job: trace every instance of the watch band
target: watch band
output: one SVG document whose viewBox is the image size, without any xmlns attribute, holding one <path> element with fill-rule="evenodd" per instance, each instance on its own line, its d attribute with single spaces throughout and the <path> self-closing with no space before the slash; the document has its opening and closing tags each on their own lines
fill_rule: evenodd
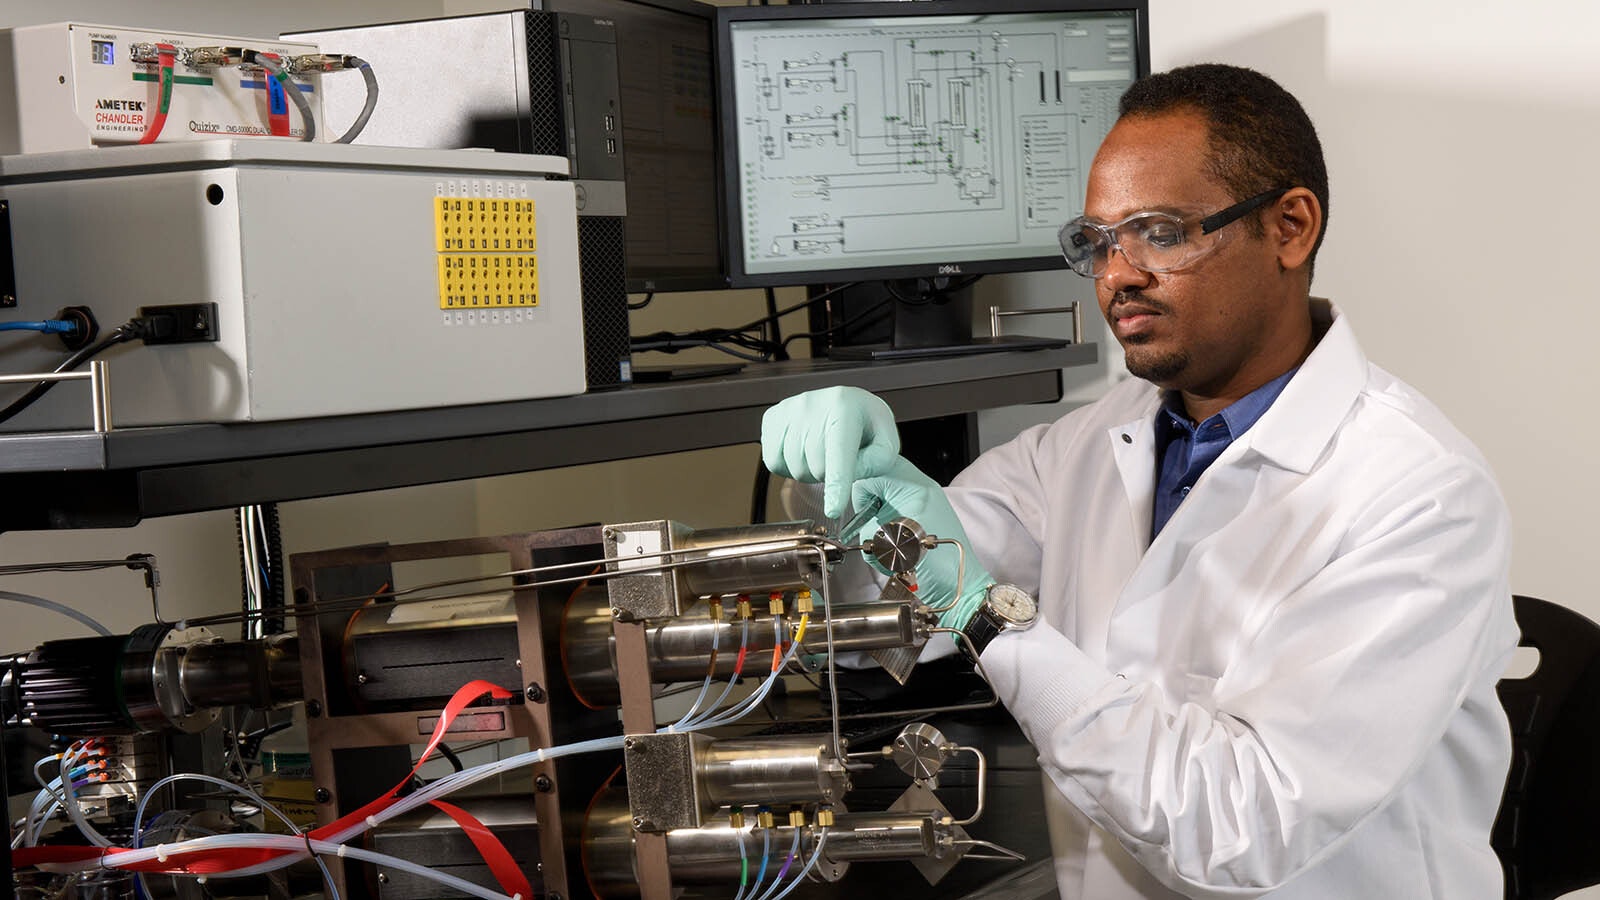
<svg viewBox="0 0 1600 900">
<path fill-rule="evenodd" d="M 992 640 L 999 635 L 1002 629 L 1001 624 L 986 606 L 981 605 L 963 630 L 965 638 L 964 647 L 973 657 L 979 656 Z"/>
</svg>

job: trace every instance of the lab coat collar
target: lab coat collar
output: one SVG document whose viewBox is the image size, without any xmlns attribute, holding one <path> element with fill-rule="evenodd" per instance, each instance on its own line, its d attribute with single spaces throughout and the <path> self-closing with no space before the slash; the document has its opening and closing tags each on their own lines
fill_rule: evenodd
<svg viewBox="0 0 1600 900">
<path fill-rule="evenodd" d="M 1147 545 L 1151 531 L 1156 472 L 1153 464 L 1155 439 L 1155 417 L 1161 406 L 1160 391 L 1152 391 L 1136 418 L 1109 429 L 1107 435 L 1130 505 L 1132 532 L 1140 548 Z"/>
<path fill-rule="evenodd" d="M 1274 403 L 1219 461 L 1236 460 L 1252 450 L 1273 465 L 1302 474 L 1309 472 L 1330 441 L 1366 383 L 1369 365 L 1347 320 L 1330 301 L 1320 298 L 1310 299 L 1314 329 L 1326 332 Z M 1155 416 L 1161 405 L 1161 392 L 1152 390 L 1135 417 L 1106 431 L 1130 506 L 1131 526 L 1142 547 L 1147 545 L 1153 515 Z"/>
<path fill-rule="evenodd" d="M 1320 298 L 1310 299 L 1314 328 L 1325 333 L 1289 384 L 1258 422 L 1240 439 L 1247 447 L 1274 465 L 1301 474 L 1309 472 L 1324 451 L 1367 383 L 1370 366 L 1346 318 L 1330 301 Z"/>
</svg>

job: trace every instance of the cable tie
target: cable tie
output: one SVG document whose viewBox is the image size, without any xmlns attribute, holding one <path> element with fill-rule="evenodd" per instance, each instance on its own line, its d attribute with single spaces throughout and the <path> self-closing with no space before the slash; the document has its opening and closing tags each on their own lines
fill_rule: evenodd
<svg viewBox="0 0 1600 900">
<path fill-rule="evenodd" d="M 199 875 L 196 880 L 196 883 L 202 885 L 206 884 L 208 880 L 208 877 L 204 875 Z"/>
<path fill-rule="evenodd" d="M 368 815 L 364 821 L 369 829 L 376 828 L 379 824 L 374 816 Z"/>
<path fill-rule="evenodd" d="M 168 855 L 166 851 L 167 844 L 157 845 L 156 852 L 157 861 L 164 864 L 168 861 Z"/>
<path fill-rule="evenodd" d="M 336 854 L 338 858 L 342 859 L 346 857 L 347 848 L 345 844 L 339 844 Z"/>
</svg>

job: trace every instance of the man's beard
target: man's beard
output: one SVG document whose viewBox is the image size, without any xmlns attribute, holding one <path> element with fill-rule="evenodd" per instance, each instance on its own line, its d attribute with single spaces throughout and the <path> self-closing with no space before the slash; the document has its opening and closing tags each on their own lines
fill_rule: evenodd
<svg viewBox="0 0 1600 900">
<path fill-rule="evenodd" d="M 1190 361 L 1188 354 L 1181 349 L 1164 353 L 1140 347 L 1137 343 L 1131 342 L 1124 345 L 1126 369 L 1135 376 L 1159 385 L 1163 385 L 1171 382 L 1188 368 Z"/>
<path fill-rule="evenodd" d="M 1141 347 L 1149 338 L 1144 335 L 1132 335 L 1123 342 L 1126 369 L 1135 376 L 1157 384 L 1168 383 L 1185 370 L 1190 364 L 1188 353 L 1181 348 L 1164 353 L 1153 348 Z M 1118 292 L 1111 306 L 1114 310 L 1118 302 L 1136 303 L 1164 315 L 1171 314 L 1166 305 L 1153 300 L 1136 291 Z"/>
</svg>

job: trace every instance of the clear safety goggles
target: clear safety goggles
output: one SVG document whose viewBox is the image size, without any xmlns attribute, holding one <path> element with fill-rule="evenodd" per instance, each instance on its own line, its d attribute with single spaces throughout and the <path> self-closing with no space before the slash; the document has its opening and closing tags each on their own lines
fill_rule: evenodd
<svg viewBox="0 0 1600 900">
<path fill-rule="evenodd" d="M 1129 264 L 1139 270 L 1156 273 L 1177 271 L 1191 265 L 1220 246 L 1220 239 L 1214 235 L 1220 229 L 1288 192 L 1289 188 L 1277 188 L 1254 196 L 1202 218 L 1187 218 L 1164 212 L 1148 211 L 1136 213 L 1115 224 L 1101 224 L 1080 216 L 1066 223 L 1059 232 L 1059 239 L 1063 254 L 1071 269 L 1079 275 L 1098 279 L 1105 276 L 1113 252 L 1120 251 Z"/>
</svg>

